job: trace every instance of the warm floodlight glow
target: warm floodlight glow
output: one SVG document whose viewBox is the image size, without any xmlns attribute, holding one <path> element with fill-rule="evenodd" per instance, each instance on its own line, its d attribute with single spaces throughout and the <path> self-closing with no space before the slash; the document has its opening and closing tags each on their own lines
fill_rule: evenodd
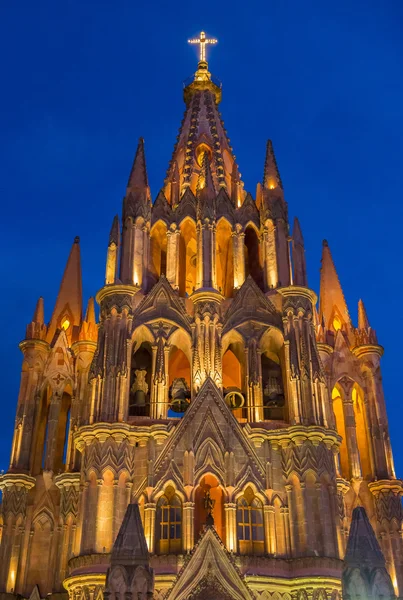
<svg viewBox="0 0 403 600">
<path fill-rule="evenodd" d="M 206 61 L 206 44 L 210 44 L 214 45 L 219 41 L 216 39 L 209 39 L 205 37 L 205 33 L 206 32 L 202 31 L 199 38 L 188 40 L 188 43 L 193 44 L 199 44 L 200 46 L 200 56 L 199 60 L 202 61 Z"/>
<path fill-rule="evenodd" d="M 342 325 L 342 323 L 339 317 L 337 316 L 336 315 L 333 319 L 333 320 L 332 324 L 335 331 L 336 332 L 341 329 Z"/>
<path fill-rule="evenodd" d="M 62 321 L 61 326 L 64 331 L 66 331 L 69 327 L 70 326 L 70 322 L 68 318 L 66 316 Z"/>
</svg>

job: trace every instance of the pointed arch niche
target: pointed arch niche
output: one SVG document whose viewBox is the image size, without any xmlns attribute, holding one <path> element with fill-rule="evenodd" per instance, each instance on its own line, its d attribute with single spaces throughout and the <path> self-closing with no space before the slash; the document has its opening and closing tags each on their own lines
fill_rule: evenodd
<svg viewBox="0 0 403 600">
<path fill-rule="evenodd" d="M 179 292 L 181 296 L 190 296 L 196 287 L 196 272 L 197 254 L 196 227 L 194 221 L 190 218 L 185 218 L 181 223 L 179 227 L 180 231 L 179 250 Z"/>
<path fill-rule="evenodd" d="M 169 378 L 169 400 L 170 404 L 168 412 L 168 417 L 182 417 L 190 401 L 191 395 L 191 369 L 190 365 L 191 355 L 191 350 L 190 339 L 184 331 L 179 328 L 170 339 L 170 344 L 168 368 Z"/>
<path fill-rule="evenodd" d="M 49 385 L 46 387 L 42 395 L 38 420 L 37 425 L 37 432 L 32 462 L 33 473 L 37 474 L 42 470 L 52 470 L 56 472 L 60 471 L 68 462 L 69 458 L 68 452 L 71 446 L 70 441 L 70 415 L 72 399 L 72 392 L 71 385 L 67 384 L 59 399 L 55 405 L 54 411 L 58 413 L 52 416 L 56 419 L 55 423 L 51 425 L 49 421 L 51 406 L 52 391 Z"/>
<path fill-rule="evenodd" d="M 336 429 L 338 433 L 342 438 L 339 450 L 340 470 L 342 476 L 346 479 L 350 479 L 350 472 L 349 459 L 346 438 L 346 434 L 343 405 L 343 397 L 344 393 L 340 386 L 336 384 L 332 391 L 332 402 L 334 415 L 335 417 Z"/>
<path fill-rule="evenodd" d="M 364 400 L 364 395 L 363 391 L 359 385 L 355 384 L 352 390 L 352 397 L 356 429 L 357 442 L 360 460 L 362 475 L 365 478 L 372 478 L 372 470 L 370 452 L 370 439 L 368 435 L 368 430 L 369 430 L 366 416 L 366 412 Z"/>
<path fill-rule="evenodd" d="M 216 285 L 218 290 L 226 297 L 231 297 L 233 292 L 234 282 L 233 248 L 232 233 L 232 229 L 228 221 L 221 217 L 216 228 Z"/>
<path fill-rule="evenodd" d="M 224 493 L 216 477 L 212 474 L 209 473 L 204 475 L 195 491 L 195 525 L 194 530 L 196 543 L 205 524 L 206 524 L 207 512 L 204 505 L 207 492 L 209 492 L 211 498 L 214 502 L 212 513 L 214 520 L 214 526 L 216 531 L 222 540 L 225 541 L 224 497 Z"/>
<path fill-rule="evenodd" d="M 161 220 L 156 223 L 153 226 L 150 233 L 150 266 L 151 274 L 156 282 L 162 274 L 166 275 L 167 262 L 167 225 Z"/>
<path fill-rule="evenodd" d="M 370 449 L 370 439 L 368 435 L 368 427 L 363 389 L 355 382 L 351 390 L 351 396 L 354 418 L 357 447 L 362 477 L 369 478 L 373 477 L 373 472 Z M 337 431 L 342 438 L 339 452 L 341 473 L 344 478 L 350 479 L 352 470 L 351 467 L 351 458 L 349 455 L 349 447 L 347 441 L 347 437 L 345 417 L 345 392 L 339 384 L 336 384 L 332 391 L 333 408 Z"/>
<path fill-rule="evenodd" d="M 247 278 L 250 274 L 260 289 L 264 290 L 264 284 L 263 271 L 260 258 L 260 252 L 258 232 L 252 224 L 248 224 L 245 229 L 244 242 L 245 268 L 245 278 Z"/>
<path fill-rule="evenodd" d="M 263 409 L 263 420 L 278 420 L 287 421 L 288 415 L 286 400 L 286 390 L 284 370 L 284 341 L 280 332 L 274 328 L 266 330 L 260 341 L 261 361 L 262 389 Z"/>
<path fill-rule="evenodd" d="M 236 391 L 241 392 L 245 399 L 245 403 L 243 407 L 233 411 L 234 416 L 239 420 L 244 421 L 247 417 L 247 402 L 245 384 L 246 363 L 245 354 L 245 344 L 242 336 L 234 330 L 228 333 L 223 343 L 222 369 L 223 379 L 223 388 L 224 396 L 232 391 Z"/>
<path fill-rule="evenodd" d="M 130 380 L 129 399 L 128 416 L 150 416 L 150 397 L 152 381 L 152 348 L 149 339 L 143 339 L 139 332 L 137 343 L 134 343 L 134 351 L 132 356 L 131 365 Z"/>
</svg>

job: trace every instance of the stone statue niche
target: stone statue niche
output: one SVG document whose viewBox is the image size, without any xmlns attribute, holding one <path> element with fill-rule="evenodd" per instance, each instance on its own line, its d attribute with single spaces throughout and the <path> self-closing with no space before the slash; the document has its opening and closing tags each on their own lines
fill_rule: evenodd
<svg viewBox="0 0 403 600">
<path fill-rule="evenodd" d="M 140 347 L 134 354 L 132 359 L 130 385 L 129 410 L 129 416 L 150 416 L 150 398 L 152 367 L 152 357 L 151 350 L 148 343 L 143 343 Z"/>
<path fill-rule="evenodd" d="M 264 354 L 262 356 L 262 380 L 263 394 L 264 420 L 285 420 L 285 400 L 281 366 Z"/>
</svg>

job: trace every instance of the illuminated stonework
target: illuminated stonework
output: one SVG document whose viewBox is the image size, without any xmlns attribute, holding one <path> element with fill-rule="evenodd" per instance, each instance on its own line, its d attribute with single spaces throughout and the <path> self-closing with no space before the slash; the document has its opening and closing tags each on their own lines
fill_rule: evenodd
<svg viewBox="0 0 403 600">
<path fill-rule="evenodd" d="M 376 563 L 369 568 L 388 590 L 389 575 L 397 594 L 403 595 L 402 482 L 395 478 L 380 371 L 382 351 L 360 300 L 357 327 L 353 326 L 327 243 L 323 247 L 319 308 L 316 294 L 308 288 L 303 237 L 297 218 L 290 233 L 287 206 L 272 144 L 268 141 L 262 181 L 254 198 L 245 189 L 220 113 L 221 87 L 211 77 L 203 55 L 194 79 L 184 90 L 186 110 L 163 187 L 153 203 L 147 177 L 144 141 L 140 139 L 126 190 L 121 220 L 114 218 L 107 248 L 105 282 L 96 296 L 101 311 L 97 322 L 92 298 L 83 319 L 79 238 L 74 241 L 50 323 L 45 325 L 42 297 L 20 346 L 24 358 L 9 471 L 0 477 L 3 500 L 1 508 L 0 592 L 34 599 L 68 592 L 71 600 L 141 598 L 172 600 L 221 597 L 272 600 L 336 600 L 340 597 L 343 566 L 353 509 L 364 506 L 381 546 L 372 540 Z M 358 581 L 360 563 L 352 537 L 344 581 Z M 372 531 L 360 510 L 353 531 Z"/>
</svg>

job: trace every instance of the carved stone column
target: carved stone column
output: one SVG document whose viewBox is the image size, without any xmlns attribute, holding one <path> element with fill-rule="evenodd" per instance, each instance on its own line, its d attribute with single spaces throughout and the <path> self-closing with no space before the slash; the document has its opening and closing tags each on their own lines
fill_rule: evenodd
<svg viewBox="0 0 403 600">
<path fill-rule="evenodd" d="M 144 532 L 147 543 L 148 549 L 151 554 L 155 552 L 155 545 L 156 507 L 156 503 L 146 503 L 144 507 L 144 513 L 145 517 L 144 521 Z"/>
<path fill-rule="evenodd" d="M 275 518 L 275 510 L 274 506 L 268 505 L 264 505 L 264 519 L 265 535 L 266 547 L 265 549 L 268 554 L 274 555 L 277 551 L 276 537 Z"/>
<path fill-rule="evenodd" d="M 340 380 L 340 382 L 343 388 L 345 396 L 343 399 L 343 408 L 346 436 L 346 443 L 348 452 L 349 460 L 350 474 L 352 478 L 361 478 L 362 476 L 359 452 L 357 439 L 355 417 L 352 396 L 353 383 L 350 379 L 344 378 Z"/>
<path fill-rule="evenodd" d="M 226 531 L 226 545 L 227 549 L 231 552 L 237 552 L 237 533 L 236 510 L 237 506 L 234 502 L 229 502 L 224 504 L 225 517 Z"/>
<path fill-rule="evenodd" d="M 188 554 L 192 549 L 194 545 L 194 514 L 195 502 L 183 502 L 183 551 Z"/>
<path fill-rule="evenodd" d="M 272 220 L 267 220 L 264 227 L 263 232 L 264 256 L 265 272 L 265 276 L 267 288 L 271 289 L 277 287 L 278 281 L 277 259 L 276 252 L 276 238 L 275 227 Z"/>
<path fill-rule="evenodd" d="M 172 224 L 167 232 L 167 278 L 169 282 L 174 289 L 179 289 L 179 251 L 180 231 L 176 224 Z"/>
<path fill-rule="evenodd" d="M 233 251 L 234 273 L 234 289 L 239 289 L 245 281 L 245 263 L 244 240 L 245 235 L 240 224 L 236 224 L 235 229 L 232 234 L 233 244 Z"/>
</svg>

